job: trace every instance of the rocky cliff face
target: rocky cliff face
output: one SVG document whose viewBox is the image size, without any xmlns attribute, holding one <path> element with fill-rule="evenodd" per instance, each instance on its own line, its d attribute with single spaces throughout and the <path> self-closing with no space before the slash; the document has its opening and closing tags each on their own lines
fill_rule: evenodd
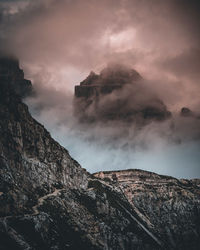
<svg viewBox="0 0 200 250">
<path fill-rule="evenodd" d="M 141 80 L 142 78 L 138 72 L 133 69 L 130 69 L 125 67 L 121 65 L 114 65 L 107 67 L 102 70 L 99 75 L 92 71 L 90 73 L 87 78 L 80 83 L 80 87 L 79 85 L 75 86 L 75 96 L 78 97 L 83 97 L 88 98 L 94 96 L 98 96 L 102 94 L 109 94 L 113 92 L 115 90 L 121 89 L 124 85 Z"/>
<path fill-rule="evenodd" d="M 24 74 L 23 70 L 19 68 L 19 62 L 16 58 L 12 57 L 0 57 L 0 82 L 3 83 L 9 82 L 9 84 L 13 91 L 17 94 L 23 97 L 27 95 L 31 94 L 32 90 L 32 85 L 30 81 L 26 79 L 24 79 Z"/>
<path fill-rule="evenodd" d="M 142 171 L 125 171 L 91 174 L 81 168 L 79 164 L 71 158 L 67 150 L 62 147 L 52 139 L 49 133 L 44 127 L 31 117 L 27 107 L 22 101 L 23 92 L 17 92 L 13 87 L 15 83 L 14 77 L 2 78 L 0 82 L 0 249 L 6 250 L 15 249 L 107 249 L 111 250 L 146 249 L 198 249 L 200 232 L 199 213 L 200 206 L 199 191 L 199 180 L 179 180 Z M 21 81 L 27 82 L 22 77 Z"/>
<path fill-rule="evenodd" d="M 157 121 L 162 121 L 168 119 L 171 115 L 164 103 L 153 92 L 152 94 L 150 89 L 146 91 L 143 85 L 143 79 L 138 72 L 122 65 L 110 65 L 101 71 L 99 75 L 93 72 L 91 72 L 87 78 L 75 87 L 75 112 L 81 121 L 88 122 L 105 121 L 118 121 L 135 123 L 140 125 L 144 125 L 150 121 L 154 120 Z"/>
<path fill-rule="evenodd" d="M 123 193 L 125 197 L 139 217 L 146 223 L 147 227 L 152 229 L 155 235 L 159 235 L 161 239 L 169 244 L 173 248 L 188 249 L 195 248 L 200 242 L 200 198 L 200 179 L 188 180 L 183 179 L 179 180 L 168 176 L 157 175 L 157 174 L 140 170 L 123 170 L 125 171 L 102 172 L 94 174 L 94 176 L 103 180 L 118 188 Z"/>
<path fill-rule="evenodd" d="M 1 81 L 0 104 L 0 166 L 1 164 L 0 175 L 1 200 L 0 213 L 3 215 L 16 214 L 20 212 L 28 211 L 39 195 L 44 195 L 52 191 L 54 187 L 70 186 L 74 186 L 78 188 L 87 186 L 87 173 L 69 156 L 68 152 L 52 139 L 47 130 L 40 124 L 32 118 L 28 111 L 27 107 L 21 100 L 21 92 L 17 92 L 13 88 L 15 76 L 21 70 L 17 70 L 12 74 L 12 78 L 7 78 Z M 21 82 L 27 83 L 29 81 L 21 79 Z M 10 65 L 15 64 L 11 60 Z"/>
</svg>

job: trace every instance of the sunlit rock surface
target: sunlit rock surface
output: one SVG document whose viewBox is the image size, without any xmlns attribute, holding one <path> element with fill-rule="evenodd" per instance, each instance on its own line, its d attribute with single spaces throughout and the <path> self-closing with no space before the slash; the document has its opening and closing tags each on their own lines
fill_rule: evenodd
<svg viewBox="0 0 200 250">
<path fill-rule="evenodd" d="M 178 180 L 171 177 L 162 176 L 147 172 L 136 170 L 90 174 L 71 158 L 67 150 L 62 147 L 52 139 L 49 133 L 44 127 L 31 117 L 27 107 L 21 100 L 21 95 L 12 88 L 14 83 L 8 76 L 7 81 L 0 81 L 0 249 L 4 250 L 17 249 L 61 249 L 83 249 L 88 250 L 92 249 L 117 250 L 140 249 L 199 249 L 199 237 L 200 233 L 199 226 L 200 194 L 199 180 Z"/>
</svg>

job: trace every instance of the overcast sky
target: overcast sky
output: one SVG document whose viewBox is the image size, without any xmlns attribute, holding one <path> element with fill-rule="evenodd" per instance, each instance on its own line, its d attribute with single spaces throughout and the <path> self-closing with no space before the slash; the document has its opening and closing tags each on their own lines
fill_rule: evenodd
<svg viewBox="0 0 200 250">
<path fill-rule="evenodd" d="M 0 46 L 2 52 L 16 55 L 20 60 L 20 65 L 24 70 L 26 78 L 31 79 L 37 93 L 36 97 L 26 100 L 33 115 L 49 129 L 52 136 L 68 149 L 72 155 L 86 168 L 91 171 L 131 168 L 139 168 L 170 175 L 189 178 L 200 177 L 199 130 L 199 119 L 193 118 L 186 120 L 177 118 L 181 108 L 185 106 L 191 109 L 198 116 L 200 112 L 200 20 L 199 16 L 200 2 L 192 0 L 100 0 L 65 0 L 61 1 L 53 0 L 0 0 Z M 150 124 L 138 132 L 132 125 L 131 130 L 123 127 L 115 128 L 115 123 L 110 127 L 103 127 L 98 124 L 92 127 L 81 127 L 73 116 L 73 95 L 74 87 L 88 75 L 91 70 L 98 72 L 110 62 L 119 62 L 127 65 L 137 70 L 149 84 L 148 88 L 152 89 L 164 102 L 173 114 L 177 138 L 180 138 L 179 143 L 171 142 L 171 131 L 169 122 L 158 124 Z M 113 135 L 119 138 L 119 134 L 125 134 L 117 142 L 113 143 Z M 129 131 L 122 133 L 121 129 Z"/>
</svg>

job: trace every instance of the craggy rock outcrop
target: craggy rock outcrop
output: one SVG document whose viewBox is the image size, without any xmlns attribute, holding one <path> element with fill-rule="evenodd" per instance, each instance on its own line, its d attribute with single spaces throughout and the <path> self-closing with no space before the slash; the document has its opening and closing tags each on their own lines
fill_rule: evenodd
<svg viewBox="0 0 200 250">
<path fill-rule="evenodd" d="M 188 108 L 187 107 L 183 107 L 180 112 L 180 115 L 184 117 L 189 117 L 194 116 L 193 112 Z"/>
<path fill-rule="evenodd" d="M 13 90 L 13 81 L 9 80 L 0 81 L 0 249 L 4 250 L 19 249 L 43 250 L 55 249 L 88 250 L 92 249 L 113 250 L 146 249 L 198 249 L 199 239 L 199 180 L 189 181 L 160 176 L 155 174 L 141 171 L 128 171 L 125 178 L 124 172 L 90 174 L 71 158 L 67 150 L 54 141 L 46 129 L 30 116 L 27 106 L 21 100 L 22 95 Z"/>
<path fill-rule="evenodd" d="M 19 62 L 16 58 L 12 57 L 0 57 L 0 82 L 2 83 L 4 82 L 5 83 L 9 82 L 9 84 L 12 88 L 13 91 L 17 94 L 23 97 L 27 95 L 31 94 L 32 90 L 32 86 L 31 81 L 24 79 L 24 72 L 19 67 Z"/>
<path fill-rule="evenodd" d="M 167 244 L 170 249 L 197 249 L 197 246 L 200 245 L 200 179 L 187 180 L 183 179 L 179 180 L 172 177 L 160 175 L 142 170 L 125 170 L 123 171 L 116 171 L 100 172 L 93 175 L 105 181 L 121 190 L 124 195 L 138 216 L 142 220 L 146 222 L 146 226 L 153 231 L 155 235 L 159 235 L 163 242 Z"/>
<path fill-rule="evenodd" d="M 112 65 L 102 70 L 99 75 L 91 71 L 88 77 L 80 83 L 80 86 L 75 86 L 75 96 L 78 97 L 85 97 L 87 98 L 93 96 L 97 96 L 101 94 L 109 94 L 113 91 L 119 89 L 121 89 L 124 85 L 129 84 L 133 82 L 141 80 L 142 78 L 138 72 L 133 69 L 130 69 L 125 67 L 121 65 Z"/>
<path fill-rule="evenodd" d="M 138 72 L 133 69 L 130 69 L 122 65 L 111 65 L 101 71 L 99 75 L 93 72 L 91 72 L 87 78 L 75 87 L 75 113 L 81 121 L 88 122 L 102 121 L 104 122 L 114 120 L 118 120 L 126 122 L 135 122 L 136 124 L 143 125 L 147 124 L 150 120 L 162 121 L 168 119 L 171 115 L 164 103 L 154 94 L 144 89 L 143 83 L 143 79 Z"/>
<path fill-rule="evenodd" d="M 8 77 L 4 80 L 0 79 L 0 86 L 1 88 L 0 95 L 0 163 L 1 167 L 0 172 L 0 184 L 1 194 L 0 199 L 1 203 L 0 210 L 1 215 L 17 214 L 19 212 L 28 211 L 39 195 L 43 195 L 52 191 L 55 187 L 70 186 L 81 188 L 87 186 L 87 173 L 81 168 L 77 162 L 72 159 L 67 151 L 51 138 L 50 134 L 43 126 L 33 119 L 29 113 L 26 105 L 22 103 L 20 95 L 16 95 L 15 87 L 13 91 L 14 80 L 13 71 L 10 72 L 13 77 Z M 4 68 L 7 64 L 9 71 L 11 65 L 15 65 L 15 61 L 6 61 Z M 29 81 L 25 80 L 25 83 L 29 85 Z"/>
</svg>

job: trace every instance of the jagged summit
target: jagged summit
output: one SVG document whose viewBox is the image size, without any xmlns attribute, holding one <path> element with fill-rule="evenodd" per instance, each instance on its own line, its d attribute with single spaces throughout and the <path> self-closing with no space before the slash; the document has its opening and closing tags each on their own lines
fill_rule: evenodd
<svg viewBox="0 0 200 250">
<path fill-rule="evenodd" d="M 135 70 L 119 64 L 113 64 L 115 65 L 110 65 L 102 70 L 99 75 L 92 71 L 86 79 L 80 83 L 80 85 L 75 86 L 75 112 L 81 121 L 88 122 L 102 121 L 104 122 L 112 120 L 127 122 L 133 122 L 143 126 L 152 120 L 161 121 L 168 119 L 171 115 L 163 101 L 143 85 L 142 84 L 143 79 L 139 73 Z"/>
<path fill-rule="evenodd" d="M 3 85 L 5 86 L 6 84 L 8 88 L 12 89 L 18 96 L 23 97 L 27 96 L 27 95 L 31 94 L 32 90 L 32 86 L 31 81 L 24 79 L 24 73 L 22 69 L 20 69 L 18 59 L 12 56 L 0 56 L 0 82 L 1 86 Z"/>
<path fill-rule="evenodd" d="M 80 83 L 81 86 L 88 85 L 95 85 L 95 82 L 99 79 L 99 75 L 92 71 L 90 73 L 86 78 L 86 79 L 81 82 Z"/>
<path fill-rule="evenodd" d="M 87 78 L 80 83 L 81 86 L 87 86 L 94 85 L 92 86 L 98 85 L 100 86 L 105 85 L 105 86 L 109 85 L 113 85 L 113 89 L 114 89 L 114 85 L 119 86 L 119 85 L 130 84 L 136 81 L 138 81 L 142 79 L 142 78 L 138 72 L 136 70 L 132 69 L 120 64 L 113 64 L 109 65 L 101 71 L 99 75 L 92 71 L 90 73 Z"/>
<path fill-rule="evenodd" d="M 124 65 L 118 64 L 113 64 L 109 65 L 100 72 L 100 78 L 104 79 L 105 83 L 108 84 L 126 84 L 141 80 L 142 78 L 140 74 L 135 70 Z"/>
<path fill-rule="evenodd" d="M 22 98 L 10 87 L 16 84 L 18 78 L 13 77 L 13 69 L 19 70 L 15 62 L 8 72 L 9 67 L 5 66 L 7 74 L 7 78 L 12 79 L 6 84 L 2 84 L 0 94 L 0 249 L 5 250 L 19 249 L 46 250 L 52 249 L 63 250 L 129 250 L 136 249 L 141 250 L 160 249 L 199 249 L 200 239 L 200 198 L 199 180 L 178 180 L 174 178 L 162 176 L 139 170 L 107 172 L 92 175 L 85 170 L 69 155 L 68 151 L 61 146 L 52 138 L 47 130 L 31 116 L 26 105 L 22 102 Z M 13 81 L 13 85 L 8 83 Z M 11 86 L 7 88 L 3 86 Z"/>
</svg>

